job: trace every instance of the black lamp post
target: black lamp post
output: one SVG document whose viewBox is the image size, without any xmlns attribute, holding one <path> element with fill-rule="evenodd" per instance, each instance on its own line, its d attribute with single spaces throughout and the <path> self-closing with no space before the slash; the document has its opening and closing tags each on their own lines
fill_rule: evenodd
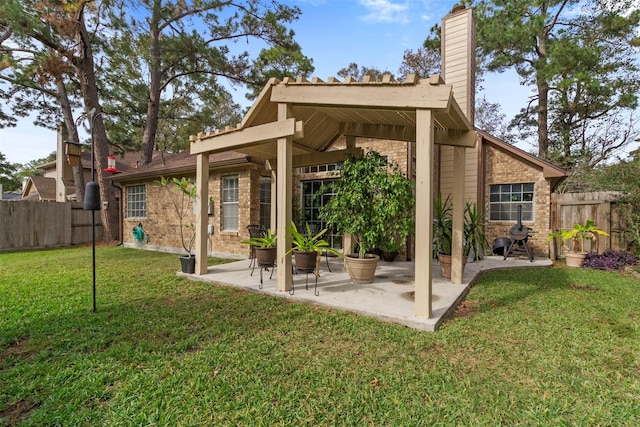
<svg viewBox="0 0 640 427">
<path fill-rule="evenodd" d="M 94 136 L 93 131 L 95 119 L 103 113 L 94 114 L 97 109 L 93 108 L 88 112 L 90 130 L 91 148 L 91 181 L 87 183 L 84 197 L 83 210 L 92 210 L 92 271 L 93 311 L 96 312 L 96 280 L 95 233 L 95 211 L 100 209 L 100 195 L 99 184 L 95 180 L 94 142 Z"/>
</svg>

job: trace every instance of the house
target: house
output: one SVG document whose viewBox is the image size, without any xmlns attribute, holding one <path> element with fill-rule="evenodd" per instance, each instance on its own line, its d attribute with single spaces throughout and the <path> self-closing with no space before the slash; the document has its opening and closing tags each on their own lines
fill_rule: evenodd
<svg viewBox="0 0 640 427">
<path fill-rule="evenodd" d="M 168 207 L 168 199 L 154 183 L 161 176 L 192 176 L 199 187 L 191 219 L 196 229 L 196 274 L 207 273 L 206 255 L 211 253 L 248 254 L 248 248 L 239 242 L 247 236 L 246 225 L 260 223 L 270 226 L 281 236 L 287 234 L 285 228 L 298 215 L 308 221 L 318 221 L 317 213 L 323 202 L 317 193 L 326 180 L 334 179 L 335 165 L 349 153 L 357 153 L 362 149 L 375 149 L 399 164 L 416 183 L 416 242 L 430 242 L 431 236 L 432 200 L 434 193 L 450 194 L 453 198 L 454 230 L 452 282 L 460 284 L 462 277 L 462 217 L 466 200 L 475 201 L 488 211 L 488 239 L 506 236 L 516 221 L 517 206 L 522 205 L 523 223 L 535 231 L 529 244 L 535 252 L 548 253 L 545 238 L 549 230 L 549 205 L 551 192 L 567 174 L 562 170 L 474 128 L 474 19 L 470 9 L 456 7 L 443 21 L 443 76 L 435 75 L 423 80 L 410 76 L 403 82 L 394 81 L 388 75 L 377 81 L 366 78 L 362 81 L 329 79 L 289 79 L 269 81 L 241 123 L 233 128 L 195 135 L 191 139 L 191 155 L 182 154 L 155 161 L 138 169 L 114 176 L 113 180 L 123 186 L 124 229 L 140 224 L 151 237 L 151 246 L 160 249 L 178 248 L 176 222 Z M 431 245 L 417 244 L 407 250 L 416 261 L 415 316 L 429 317 L 431 312 Z M 278 245 L 278 291 L 291 289 L 290 259 L 284 256 L 289 242 L 281 238 Z M 334 248 L 343 245 L 339 236 L 329 236 Z M 135 244 L 130 233 L 125 233 L 125 246 Z"/>
</svg>

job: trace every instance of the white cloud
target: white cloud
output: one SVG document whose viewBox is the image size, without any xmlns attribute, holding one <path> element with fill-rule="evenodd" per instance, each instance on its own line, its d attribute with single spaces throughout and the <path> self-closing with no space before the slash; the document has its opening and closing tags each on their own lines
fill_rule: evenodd
<svg viewBox="0 0 640 427">
<path fill-rule="evenodd" d="M 405 24 L 409 22 L 408 12 L 409 6 L 407 2 L 395 3 L 390 0 L 359 0 L 359 3 L 367 9 L 369 13 L 361 17 L 362 21 L 374 23 L 380 22 Z"/>
</svg>

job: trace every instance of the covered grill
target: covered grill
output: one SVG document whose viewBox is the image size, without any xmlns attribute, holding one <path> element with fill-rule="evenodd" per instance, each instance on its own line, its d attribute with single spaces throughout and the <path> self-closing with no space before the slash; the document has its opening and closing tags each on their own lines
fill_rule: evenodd
<svg viewBox="0 0 640 427">
<path fill-rule="evenodd" d="M 530 261 L 533 262 L 533 253 L 528 249 L 527 241 L 531 230 L 522 223 L 522 205 L 518 205 L 517 210 L 517 223 L 510 228 L 510 244 L 508 250 L 503 253 L 505 261 L 508 255 L 515 252 L 526 253 Z"/>
</svg>

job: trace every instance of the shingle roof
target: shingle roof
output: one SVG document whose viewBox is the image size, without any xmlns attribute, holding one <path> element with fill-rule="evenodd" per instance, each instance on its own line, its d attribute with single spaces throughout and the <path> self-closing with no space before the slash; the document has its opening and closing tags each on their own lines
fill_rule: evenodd
<svg viewBox="0 0 640 427">
<path fill-rule="evenodd" d="M 129 181 L 166 175 L 182 174 L 195 174 L 197 155 L 192 155 L 186 151 L 178 154 L 168 153 L 160 153 L 149 163 L 136 168 L 131 168 L 125 172 L 114 175 L 110 179 L 114 181 Z M 247 155 L 236 152 L 231 151 L 227 152 L 213 154 L 209 156 L 209 169 L 219 167 L 243 164 L 251 162 L 251 160 Z"/>
<path fill-rule="evenodd" d="M 38 199 L 44 201 L 49 200 L 56 201 L 56 180 L 53 178 L 47 178 L 40 176 L 32 176 L 28 179 L 30 179 L 34 188 L 38 195 Z"/>
</svg>

